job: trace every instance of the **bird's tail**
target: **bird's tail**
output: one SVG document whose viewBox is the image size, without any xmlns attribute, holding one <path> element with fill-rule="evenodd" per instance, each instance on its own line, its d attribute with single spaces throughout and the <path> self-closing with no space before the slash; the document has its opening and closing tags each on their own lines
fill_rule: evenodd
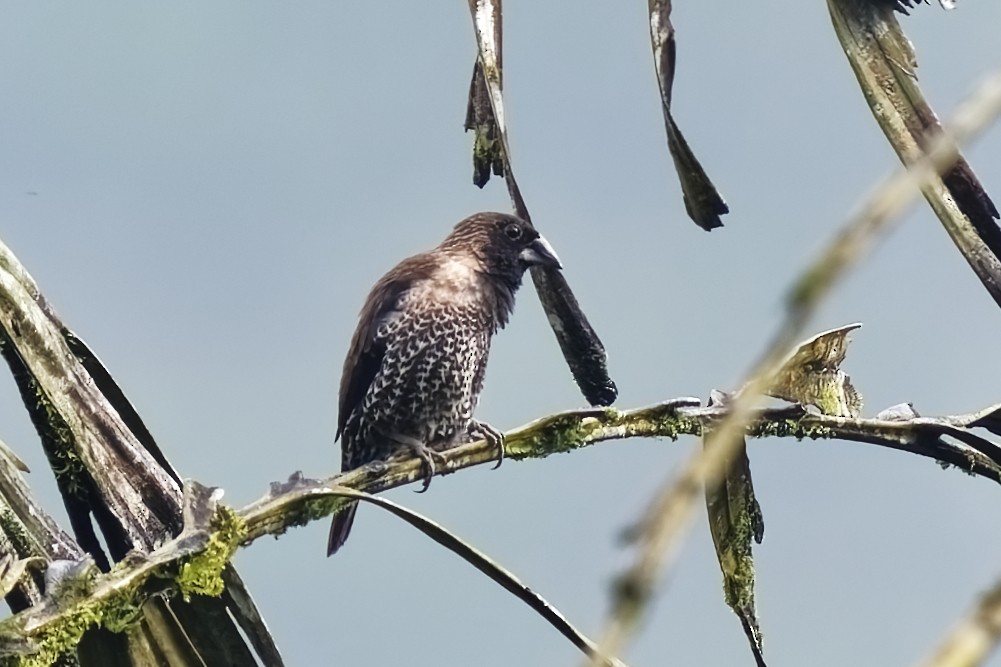
<svg viewBox="0 0 1001 667">
<path fill-rule="evenodd" d="M 354 520 L 357 507 L 357 503 L 352 503 L 334 517 L 331 526 L 328 539 L 327 553 L 328 557 L 333 555 L 341 548 L 348 538 Z"/>
</svg>

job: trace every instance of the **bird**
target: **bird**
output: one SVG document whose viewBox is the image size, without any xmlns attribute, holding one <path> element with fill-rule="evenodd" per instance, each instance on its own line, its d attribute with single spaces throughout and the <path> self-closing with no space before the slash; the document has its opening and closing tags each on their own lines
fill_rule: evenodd
<svg viewBox="0 0 1001 667">
<path fill-rule="evenodd" d="M 423 490 L 427 489 L 444 450 L 481 437 L 498 447 L 498 466 L 503 458 L 503 442 L 500 432 L 473 417 L 483 383 L 492 336 L 507 324 L 525 271 L 535 265 L 559 270 L 563 267 L 551 245 L 530 223 L 506 213 L 480 212 L 461 220 L 437 247 L 403 260 L 376 282 L 363 305 L 344 363 L 340 386 L 336 438 L 341 440 L 342 472 L 378 462 L 405 450 L 420 458 L 425 474 Z M 355 502 L 334 516 L 328 539 L 328 557 L 343 547 L 351 529 L 357 507 Z"/>
</svg>

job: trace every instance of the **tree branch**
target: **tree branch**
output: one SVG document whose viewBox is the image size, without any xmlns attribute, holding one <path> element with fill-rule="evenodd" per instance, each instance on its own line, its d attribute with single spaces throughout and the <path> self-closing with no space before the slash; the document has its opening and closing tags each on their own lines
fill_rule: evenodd
<svg viewBox="0 0 1001 667">
<path fill-rule="evenodd" d="M 782 437 L 850 440 L 914 453 L 989 479 L 1001 484 L 1001 448 L 970 430 L 980 426 L 998 434 L 1001 430 L 992 420 L 1001 414 L 1001 403 L 971 415 L 904 420 L 852 419 L 810 413 L 798 406 L 758 411 L 747 432 L 750 437 Z M 504 434 L 506 457 L 515 460 L 546 457 L 602 442 L 643 437 L 665 437 L 675 440 L 682 435 L 700 436 L 705 425 L 721 420 L 727 413 L 727 407 L 701 407 L 697 398 L 680 398 L 622 412 L 613 408 L 574 410 L 547 416 Z M 245 545 L 265 535 L 278 535 L 288 529 L 323 517 L 345 506 L 348 501 L 330 497 L 329 488 L 339 486 L 375 493 L 422 480 L 425 474 L 418 459 L 405 458 L 379 466 L 367 466 L 306 486 L 284 489 L 282 484 L 273 483 L 271 493 L 237 512 L 246 523 Z M 496 460 L 496 450 L 483 440 L 443 452 L 447 465 L 439 474 L 444 475 Z M 950 436 L 961 442 L 953 442 L 942 436 Z"/>
<path fill-rule="evenodd" d="M 92 555 L 99 569 L 104 571 L 132 550 L 151 551 L 181 529 L 181 484 L 128 400 L 97 357 L 62 323 L 29 274 L 7 246 L 0 242 L 0 355 L 8 363 L 54 473 L 80 547 Z M 280 666 L 284 662 L 240 578 L 231 566 L 221 573 L 226 583 L 224 598 L 198 597 L 188 601 L 162 599 L 142 610 L 150 624 L 163 630 L 132 634 L 134 650 L 179 655 L 178 664 L 192 665 L 215 664 Z M 66 638 L 80 635 L 74 630 L 51 644 L 76 649 Z M 95 533 L 92 518 L 102 532 L 104 547 Z M 44 526 L 31 526 L 42 532 L 32 538 L 44 541 Z M 98 656 L 86 664 L 109 664 Z M 173 650 L 179 641 L 182 651 Z"/>
<path fill-rule="evenodd" d="M 503 13 L 500 0 L 468 0 L 478 47 L 478 59 L 474 70 L 467 113 L 466 128 L 476 130 L 474 153 L 475 170 L 482 176 L 488 176 L 490 167 L 503 174 L 515 212 L 520 218 L 534 225 L 514 175 L 503 105 L 503 60 L 502 37 Z M 538 295 L 571 373 L 588 403 L 593 406 L 611 405 L 617 399 L 618 391 L 607 370 L 607 357 L 603 344 L 587 318 L 562 271 L 534 265 L 530 271 Z"/>
<path fill-rule="evenodd" d="M 913 164 L 923 157 L 935 137 L 942 134 L 943 129 L 936 114 L 923 95 L 917 82 L 917 59 L 913 46 L 902 30 L 891 5 L 843 0 L 827 0 L 834 28 L 873 115 L 889 142 L 904 164 Z M 922 193 L 958 249 L 996 302 L 1001 306 L 1001 232 L 995 220 L 1000 214 L 966 159 L 957 154 L 956 161 L 936 177 L 922 184 Z"/>
<path fill-rule="evenodd" d="M 438 524 L 417 513 L 384 498 L 346 488 L 331 490 L 340 497 L 372 503 L 392 513 L 465 560 L 496 583 L 530 607 L 586 655 L 593 659 L 598 659 L 598 650 L 595 643 L 573 626 L 554 606 L 483 552 L 464 541 Z M 601 667 L 628 667 L 615 658 L 600 661 Z M 297 474 L 290 477 L 287 487 L 311 482 Z"/>
<path fill-rule="evenodd" d="M 344 507 L 350 500 L 344 497 L 344 488 L 376 492 L 413 483 L 423 478 L 419 459 L 400 458 L 317 481 L 295 475 L 286 483 L 273 483 L 268 494 L 237 512 L 215 504 L 217 494 L 194 481 L 185 482 L 184 531 L 176 538 L 150 554 L 137 554 L 105 575 L 87 574 L 86 581 L 71 585 L 66 581 L 45 601 L 0 623 L 0 655 L 13 664 L 32 664 L 24 650 L 53 650 L 94 623 L 120 631 L 135 619 L 144 602 L 159 594 L 219 594 L 223 587 L 222 573 L 234 551 L 266 535 L 280 535 L 289 528 L 318 520 Z M 970 415 L 901 420 L 841 418 L 811 413 L 799 406 L 757 411 L 746 433 L 752 437 L 837 438 L 897 449 L 928 457 L 1001 484 L 1001 448 L 973 431 L 978 428 L 1001 434 L 1001 404 Z M 665 437 L 675 440 L 682 435 L 700 435 L 705 427 L 726 417 L 728 407 L 700 407 L 697 399 L 681 398 L 631 410 L 599 409 L 574 410 L 547 416 L 505 434 L 505 448 L 509 459 L 541 458 L 602 442 L 643 437 Z M 443 453 L 448 463 L 440 475 L 496 460 L 496 453 L 488 443 L 480 440 Z"/>
<path fill-rule="evenodd" d="M 616 654 L 635 629 L 665 562 L 677 556 L 683 535 L 691 522 L 697 493 L 702 483 L 716 485 L 739 451 L 748 424 L 752 423 L 755 407 L 774 385 L 780 371 L 807 323 L 836 284 L 891 229 L 914 198 L 919 188 L 939 178 L 938 174 L 954 165 L 958 156 L 957 144 L 967 141 L 988 127 L 1001 111 L 1001 69 L 990 74 L 957 110 L 947 133 L 941 133 L 932 140 L 924 156 L 883 182 L 795 283 L 787 302 L 787 311 L 772 339 L 748 373 L 746 382 L 729 406 L 726 418 L 713 430 L 704 447 L 666 481 L 639 522 L 643 529 L 636 534 L 637 554 L 632 564 L 621 578 L 600 644 L 604 655 Z"/>
</svg>

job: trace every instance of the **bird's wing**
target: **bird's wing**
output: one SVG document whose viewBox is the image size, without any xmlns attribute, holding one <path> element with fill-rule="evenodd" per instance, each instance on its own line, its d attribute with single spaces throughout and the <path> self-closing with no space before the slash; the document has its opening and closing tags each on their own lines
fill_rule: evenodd
<svg viewBox="0 0 1001 667">
<path fill-rule="evenodd" d="M 415 281 L 426 278 L 430 268 L 419 255 L 405 260 L 376 283 L 368 297 L 361 312 L 358 325 L 354 333 L 344 365 L 340 387 L 338 421 L 335 439 L 341 436 L 351 412 L 359 407 L 379 370 L 386 351 L 386 340 L 379 337 L 379 330 L 385 323 L 400 315 L 400 302 Z"/>
</svg>

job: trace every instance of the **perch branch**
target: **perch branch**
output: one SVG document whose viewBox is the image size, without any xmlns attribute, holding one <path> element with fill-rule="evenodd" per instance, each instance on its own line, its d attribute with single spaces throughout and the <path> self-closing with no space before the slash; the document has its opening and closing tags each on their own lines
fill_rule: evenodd
<svg viewBox="0 0 1001 667">
<path fill-rule="evenodd" d="M 216 506 L 213 493 L 195 482 L 185 483 L 185 528 L 181 535 L 150 554 L 136 555 L 105 575 L 92 575 L 86 586 L 87 594 L 69 599 L 59 596 L 0 622 L 0 655 L 10 656 L 11 665 L 24 656 L 25 640 L 34 651 L 93 624 L 120 629 L 126 627 L 146 600 L 163 593 L 217 593 L 222 590 L 222 572 L 234 550 L 264 536 L 282 534 L 289 528 L 323 518 L 347 505 L 344 488 L 376 492 L 419 481 L 423 477 L 418 459 L 398 458 L 380 466 L 369 466 L 321 481 L 305 480 L 294 476 L 288 483 L 274 483 L 269 493 L 237 512 Z M 834 438 L 858 441 L 906 451 L 947 463 L 1001 484 L 1001 449 L 973 431 L 978 428 L 1001 434 L 1001 404 L 970 415 L 893 421 L 876 419 L 852 419 L 813 414 L 798 406 L 756 411 L 746 433 L 752 437 Z M 700 407 L 697 399 L 682 398 L 632 410 L 598 409 L 575 410 L 547 416 L 505 434 L 506 455 L 512 459 L 540 458 L 606 441 L 645 437 L 668 437 L 701 434 L 704 428 L 725 418 L 730 407 Z M 480 440 L 444 453 L 447 463 L 441 475 L 495 460 L 496 455 L 490 444 Z"/>
<path fill-rule="evenodd" d="M 1001 404 L 971 415 L 903 420 L 853 419 L 809 413 L 797 406 L 757 411 L 746 431 L 750 437 L 770 436 L 817 439 L 844 439 L 910 452 L 1001 483 L 1001 448 L 972 431 L 979 426 L 1000 434 L 1001 428 L 990 420 L 1001 413 Z M 727 407 L 700 407 L 698 399 L 680 398 L 623 412 L 611 408 L 575 410 L 547 416 L 505 433 L 506 457 L 515 460 L 545 457 L 608 441 L 647 437 L 666 437 L 674 440 L 683 435 L 701 436 L 704 426 L 721 421 L 728 413 Z M 376 493 L 422 480 L 425 474 L 418 459 L 404 458 L 383 465 L 363 467 L 310 485 L 285 490 L 277 483 L 269 494 L 238 511 L 246 526 L 245 545 L 265 535 L 278 535 L 288 529 L 323 517 L 345 506 L 348 502 L 330 497 L 329 488 L 339 486 Z M 447 465 L 438 474 L 448 475 L 461 469 L 496 461 L 496 450 L 482 440 L 443 452 Z"/>
</svg>

